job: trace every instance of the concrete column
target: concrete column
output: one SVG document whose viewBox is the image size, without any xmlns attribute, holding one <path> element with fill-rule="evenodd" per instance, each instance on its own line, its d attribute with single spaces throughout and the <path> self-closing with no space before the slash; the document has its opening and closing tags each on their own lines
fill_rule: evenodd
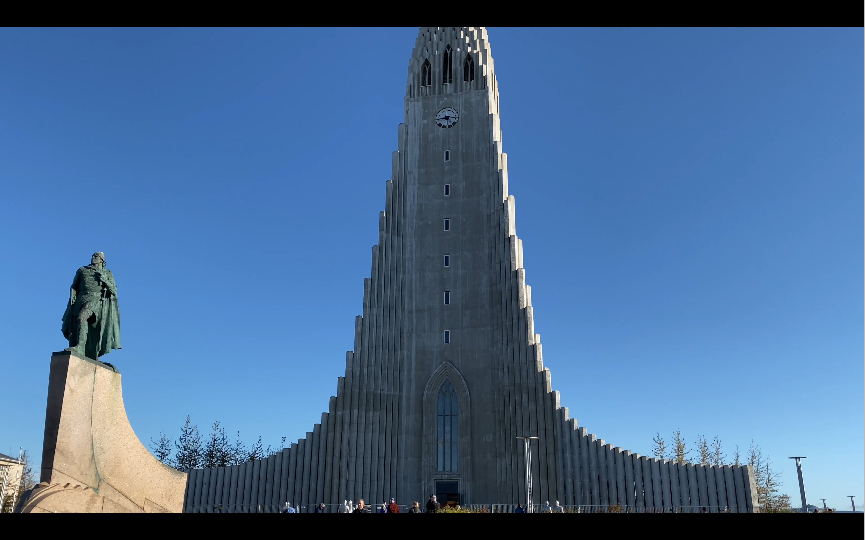
<svg viewBox="0 0 865 540">
<path fill-rule="evenodd" d="M 607 480 L 609 505 L 614 505 L 618 503 L 618 495 L 616 483 L 616 467 L 612 444 L 607 444 L 603 446 L 605 457 L 605 461 L 607 473 Z"/>
<path fill-rule="evenodd" d="M 688 475 L 686 465 L 677 463 L 675 467 L 677 470 L 677 476 L 679 480 L 679 491 L 682 507 L 690 507 L 691 505 L 689 495 L 689 488 Z"/>
<path fill-rule="evenodd" d="M 312 439 L 310 465 L 310 474 L 308 483 L 307 500 L 309 505 L 314 505 L 318 502 L 316 488 L 318 473 L 318 457 L 320 452 L 321 438 L 321 424 L 314 424 Z"/>
<path fill-rule="evenodd" d="M 233 513 L 236 511 L 234 507 L 236 499 L 239 466 L 235 465 L 227 467 L 226 476 L 226 490 L 224 493 L 223 502 L 228 513 Z"/>
<path fill-rule="evenodd" d="M 599 464 L 598 457 L 598 442 L 594 434 L 588 434 L 589 463 L 589 476 L 591 495 L 591 504 L 594 506 L 600 506 L 602 502 L 600 491 Z"/>
<path fill-rule="evenodd" d="M 338 377 L 337 396 L 331 398 L 331 402 L 335 402 L 335 417 L 332 417 L 333 425 L 333 441 L 328 451 L 329 457 L 327 463 L 326 477 L 330 492 L 330 503 L 341 503 L 340 492 L 340 479 L 345 477 L 344 470 L 339 466 L 342 462 L 341 448 L 343 443 L 345 414 L 344 407 L 345 400 L 344 377 Z"/>
<path fill-rule="evenodd" d="M 355 345 L 352 363 L 351 400 L 348 410 L 350 414 L 350 431 L 347 448 L 347 467 L 346 498 L 352 500 L 356 498 L 355 494 L 358 490 L 358 474 L 362 475 L 362 469 L 359 474 L 357 470 L 358 448 L 358 437 L 362 432 L 363 427 L 361 424 L 362 420 L 360 400 L 363 396 L 361 388 L 365 382 L 362 377 L 362 362 L 363 332 L 364 324 L 363 317 L 357 317 L 355 328 Z M 365 311 L 368 300 L 368 294 L 369 282 L 365 279 L 364 288 L 364 307 Z"/>
<path fill-rule="evenodd" d="M 214 469 L 206 468 L 203 471 L 203 481 L 199 513 L 209 513 L 210 505 L 212 498 L 212 490 L 215 486 L 215 477 L 211 480 L 211 475 Z"/>
<path fill-rule="evenodd" d="M 641 456 L 640 460 L 641 464 L 642 475 L 645 504 L 646 508 L 654 508 L 658 505 L 654 498 L 653 480 L 651 466 L 651 462 L 649 458 L 645 456 Z"/>
<path fill-rule="evenodd" d="M 708 511 L 709 502 L 706 469 L 705 465 L 700 464 L 696 465 L 697 479 L 701 511 L 704 506 Z"/>
<path fill-rule="evenodd" d="M 302 493 L 304 473 L 304 469 L 305 450 L 308 443 L 308 439 L 298 439 L 295 462 L 294 489 L 292 496 L 290 499 L 292 505 L 302 505 Z"/>
<path fill-rule="evenodd" d="M 323 413 L 321 423 L 320 443 L 319 448 L 317 468 L 317 477 L 315 483 L 315 496 L 312 501 L 315 503 L 328 503 L 329 494 L 329 489 L 325 488 L 326 461 L 327 457 L 327 445 L 328 439 L 332 440 L 331 433 L 329 433 L 329 413 Z"/>
<path fill-rule="evenodd" d="M 634 474 L 635 490 L 635 506 L 638 508 L 645 508 L 646 504 L 645 497 L 645 491 L 642 468 L 643 463 L 642 456 L 633 453 L 632 458 Z"/>
<path fill-rule="evenodd" d="M 311 470 L 311 458 L 313 446 L 313 432 L 307 432 L 305 440 L 303 458 L 303 471 L 301 489 L 299 501 L 302 506 L 307 506 L 309 503 L 309 485 Z"/>
<path fill-rule="evenodd" d="M 586 505 L 592 505 L 593 501 L 591 475 L 592 477 L 592 471 L 587 429 L 585 428 L 579 428 L 580 462 L 581 504 Z"/>
<path fill-rule="evenodd" d="M 636 507 L 634 472 L 633 456 L 631 451 L 626 450 L 623 452 L 624 478 L 626 489 L 626 505 L 629 507 Z"/>
<path fill-rule="evenodd" d="M 608 479 L 606 459 L 605 443 L 603 439 L 599 439 L 596 443 L 597 461 L 598 464 L 597 469 L 599 478 L 598 483 L 599 481 L 599 504 L 605 507 L 610 504 L 608 485 Z"/>
<path fill-rule="evenodd" d="M 668 473 L 670 480 L 671 503 L 673 508 L 673 512 L 677 512 L 682 505 L 682 502 L 680 494 L 680 482 L 678 476 L 678 465 L 677 461 L 673 460 L 667 462 Z"/>
<path fill-rule="evenodd" d="M 253 469 L 251 481 L 250 504 L 252 513 L 257 513 L 260 502 L 259 490 L 262 486 L 263 482 L 261 482 L 261 472 L 262 460 L 259 459 L 253 462 Z"/>
<path fill-rule="evenodd" d="M 197 469 L 197 470 L 190 470 L 190 482 L 194 476 L 193 492 L 193 496 L 191 510 L 192 513 L 199 513 L 202 502 L 202 488 L 204 484 L 204 470 Z"/>
<path fill-rule="evenodd" d="M 278 453 L 267 457 L 267 466 L 265 480 L 265 488 L 264 497 L 262 503 L 264 506 L 266 512 L 273 512 L 273 505 L 274 483 L 276 479 Z"/>
<path fill-rule="evenodd" d="M 284 499 L 281 503 L 289 502 L 293 507 L 296 503 L 295 494 L 295 489 L 297 482 L 297 458 L 299 443 L 292 443 L 289 450 L 288 471 L 287 489 L 285 493 Z"/>
<path fill-rule="evenodd" d="M 654 506 L 659 508 L 664 506 L 663 495 L 662 496 L 663 491 L 660 474 L 660 462 L 656 459 L 650 459 L 652 479 L 653 495 Z"/>
<path fill-rule="evenodd" d="M 557 410 L 556 438 L 560 447 L 559 458 L 564 468 L 563 473 L 564 480 L 563 485 L 564 491 L 564 495 L 561 500 L 561 504 L 569 506 L 574 504 L 573 495 L 573 452 L 571 448 L 571 434 L 573 430 L 570 427 L 568 420 L 568 408 L 562 407 Z"/>
<path fill-rule="evenodd" d="M 733 467 L 729 465 L 724 465 L 723 470 L 725 485 L 725 493 L 729 510 L 734 513 L 738 512 L 738 508 L 734 474 L 733 471 Z"/>
<path fill-rule="evenodd" d="M 759 513 L 760 510 L 757 491 L 756 480 L 753 468 L 750 464 L 743 467 L 743 482 L 745 490 L 746 502 L 747 511 Z"/>
<path fill-rule="evenodd" d="M 577 419 L 571 418 L 568 423 L 567 432 L 570 438 L 571 448 L 572 474 L 572 493 L 573 499 L 570 504 L 575 505 L 583 504 L 582 493 L 583 486 L 582 481 L 582 472 L 581 468 L 582 454 L 580 443 L 579 429 Z"/>
<path fill-rule="evenodd" d="M 744 465 L 733 466 L 738 513 L 744 513 L 748 512 L 747 499 L 745 489 L 745 476 L 743 473 Z"/>
<path fill-rule="evenodd" d="M 715 477 L 715 471 L 716 467 L 710 466 L 706 466 L 706 480 L 708 495 L 709 513 L 718 513 L 718 501 Z"/>
<path fill-rule="evenodd" d="M 283 454 L 281 450 L 274 454 L 273 458 L 274 464 L 272 483 L 270 493 L 267 497 L 267 504 L 278 513 L 279 509 L 279 493 L 282 469 L 282 460 Z"/>
<path fill-rule="evenodd" d="M 251 472 L 250 462 L 244 462 L 238 466 L 238 484 L 236 490 L 236 497 L 234 503 L 234 513 L 243 513 L 247 511 L 245 504 L 246 504 L 245 500 L 247 496 L 247 491 L 248 487 L 247 482 L 248 476 Z"/>
<path fill-rule="evenodd" d="M 726 489 L 724 475 L 724 470 L 723 466 L 712 467 L 715 476 L 715 480 L 719 511 L 723 512 L 728 505 L 726 495 Z"/>
<path fill-rule="evenodd" d="M 289 470 L 290 448 L 290 443 L 288 447 L 284 448 L 280 453 L 282 455 L 281 462 L 281 469 L 279 487 L 277 491 L 275 503 L 277 504 L 277 508 L 281 510 L 285 503 L 288 499 L 287 494 L 289 482 Z"/>
<path fill-rule="evenodd" d="M 690 512 L 700 512 L 700 505 L 698 485 L 696 469 L 694 464 L 690 463 L 686 465 L 688 481 L 688 486 L 690 501 Z"/>
<path fill-rule="evenodd" d="M 223 493 L 227 486 L 226 475 L 226 467 L 218 467 L 217 472 L 217 477 L 215 494 L 213 503 L 214 507 L 214 512 L 218 513 L 222 512 L 221 508 L 223 499 Z"/>
<path fill-rule="evenodd" d="M 665 508 L 672 508 L 673 505 L 672 500 L 672 490 L 669 472 L 668 461 L 666 460 L 658 460 L 658 466 L 660 471 L 662 506 Z"/>
<path fill-rule="evenodd" d="M 253 476 L 254 462 L 244 462 L 243 481 L 243 497 L 240 503 L 242 506 L 242 512 L 246 513 L 250 513 L 250 501 L 252 489 L 252 480 Z"/>
<path fill-rule="evenodd" d="M 625 480 L 624 455 L 621 447 L 614 448 L 614 454 L 616 466 L 616 479 L 618 503 L 624 510 L 628 506 L 627 498 L 627 493 L 628 489 Z"/>
</svg>

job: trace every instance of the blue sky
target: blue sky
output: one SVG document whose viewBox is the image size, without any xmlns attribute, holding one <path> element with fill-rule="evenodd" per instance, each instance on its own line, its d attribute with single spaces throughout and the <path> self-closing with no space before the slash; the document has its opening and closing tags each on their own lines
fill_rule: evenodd
<svg viewBox="0 0 865 540">
<path fill-rule="evenodd" d="M 728 455 L 757 442 L 783 474 L 784 491 L 799 500 L 795 468 L 788 456 L 803 455 L 808 500 L 849 509 L 849 494 L 865 502 L 863 459 L 863 55 L 860 29 L 488 29 L 500 90 L 503 137 L 535 314 L 554 388 L 580 425 L 615 445 L 648 455 L 656 431 L 668 437 L 678 427 L 693 445 L 698 435 L 720 436 Z M 325 410 L 353 340 L 354 317 L 362 311 L 362 279 L 368 275 L 405 93 L 407 66 L 418 29 L 4 29 L 0 34 L 0 244 L 3 253 L 2 372 L 0 452 L 15 454 L 20 445 L 40 457 L 50 353 L 65 347 L 59 324 L 74 271 L 102 250 L 118 281 L 124 349 L 106 357 L 123 372 L 124 398 L 132 425 L 144 443 L 164 429 L 174 437 L 188 414 L 203 431 L 216 419 L 249 442 L 262 435 L 265 445 L 301 438 Z"/>
</svg>

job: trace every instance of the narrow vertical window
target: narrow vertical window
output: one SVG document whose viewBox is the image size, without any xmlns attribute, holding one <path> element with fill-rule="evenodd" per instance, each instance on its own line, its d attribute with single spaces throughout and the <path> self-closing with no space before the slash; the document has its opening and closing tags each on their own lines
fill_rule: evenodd
<svg viewBox="0 0 865 540">
<path fill-rule="evenodd" d="M 450 229 L 450 219 L 444 219 L 444 224 L 443 222 L 444 230 L 445 231 L 449 231 Z"/>
<path fill-rule="evenodd" d="M 450 332 L 449 330 L 445 330 L 444 333 L 444 342 L 445 344 L 449 344 L 450 342 Z"/>
<path fill-rule="evenodd" d="M 463 64 L 464 78 L 464 82 L 470 82 L 474 80 L 474 73 L 475 71 L 473 58 L 472 58 L 471 54 L 467 54 Z"/>
<path fill-rule="evenodd" d="M 452 70 L 452 60 L 453 52 L 450 46 L 451 45 L 447 45 L 443 55 L 443 83 L 453 83 Z"/>
<path fill-rule="evenodd" d="M 444 184 L 444 196 L 449 196 L 450 194 L 450 184 Z"/>
<path fill-rule="evenodd" d="M 421 83 L 420 81 L 421 86 L 431 86 L 431 66 L 429 60 L 425 60 L 422 66 L 421 75 Z"/>
<path fill-rule="evenodd" d="M 457 468 L 458 414 L 456 394 L 452 384 L 446 380 L 439 391 L 437 402 L 437 472 L 456 472 Z"/>
<path fill-rule="evenodd" d="M 444 291 L 444 303 L 445 305 L 449 305 L 450 303 L 450 291 Z"/>
<path fill-rule="evenodd" d="M 446 162 L 450 161 L 450 152 L 449 150 L 445 150 L 444 153 L 444 161 Z"/>
<path fill-rule="evenodd" d="M 450 256 L 448 255 L 444 255 L 444 267 L 449 267 L 450 265 Z"/>
</svg>

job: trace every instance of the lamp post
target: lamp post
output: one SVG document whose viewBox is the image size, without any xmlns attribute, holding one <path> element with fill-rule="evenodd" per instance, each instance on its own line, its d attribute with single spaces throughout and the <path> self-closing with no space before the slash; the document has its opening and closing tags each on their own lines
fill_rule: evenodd
<svg viewBox="0 0 865 540">
<path fill-rule="evenodd" d="M 848 496 L 851 500 L 852 509 L 855 514 L 855 509 L 854 496 Z"/>
<path fill-rule="evenodd" d="M 798 476 L 800 491 L 802 507 L 802 513 L 807 513 L 806 497 L 805 492 L 802 470 L 801 465 L 801 459 L 807 459 L 803 456 L 795 456 L 788 459 L 794 459 L 796 464 Z"/>
<path fill-rule="evenodd" d="M 526 468 L 526 497 L 527 505 L 526 512 L 532 512 L 532 486 L 531 463 L 531 440 L 538 440 L 540 437 L 532 436 L 527 436 L 523 437 L 516 437 L 516 438 L 524 441 L 524 448 Z"/>
<path fill-rule="evenodd" d="M 826 503 L 825 504 L 826 499 L 825 498 L 821 498 L 823 499 L 820 499 L 823 503 L 824 512 L 827 508 Z"/>
</svg>

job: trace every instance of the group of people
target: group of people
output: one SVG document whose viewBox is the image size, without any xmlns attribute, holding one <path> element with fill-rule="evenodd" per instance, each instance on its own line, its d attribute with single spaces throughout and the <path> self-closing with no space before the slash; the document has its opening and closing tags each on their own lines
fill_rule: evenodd
<svg viewBox="0 0 865 540">
<path fill-rule="evenodd" d="M 555 506 L 550 507 L 549 501 L 545 501 L 545 503 L 540 507 L 539 512 L 542 513 L 564 513 L 564 508 L 560 505 L 559 501 L 555 501 Z M 525 508 L 519 503 L 518 503 L 513 513 L 526 513 Z"/>
<path fill-rule="evenodd" d="M 400 513 L 400 508 L 393 497 L 389 503 L 385 502 L 378 508 L 377 512 L 374 512 L 373 508 L 366 504 L 361 498 L 355 506 L 353 501 L 344 500 L 343 504 L 339 505 L 338 512 L 339 513 Z M 286 501 L 284 506 L 281 510 L 281 513 L 298 513 L 300 509 L 291 506 L 290 502 Z M 421 513 L 419 502 L 414 502 L 412 506 L 409 508 L 408 513 Z M 326 507 L 324 503 L 315 506 L 314 513 L 325 513 Z"/>
</svg>

